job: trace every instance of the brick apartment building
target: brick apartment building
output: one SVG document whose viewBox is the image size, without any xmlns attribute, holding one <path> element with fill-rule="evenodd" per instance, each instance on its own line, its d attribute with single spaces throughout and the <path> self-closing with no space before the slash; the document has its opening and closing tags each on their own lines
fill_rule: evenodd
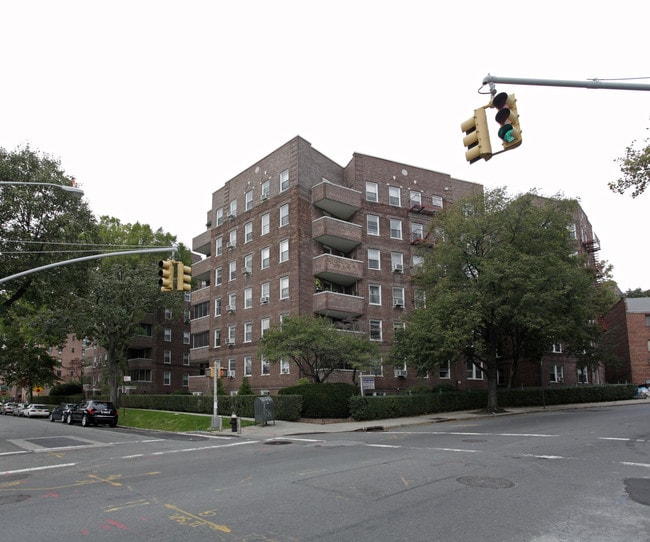
<svg viewBox="0 0 650 542">
<path fill-rule="evenodd" d="M 631 383 L 639 385 L 650 385 L 650 296 L 640 298 L 622 298 L 606 315 L 605 321 L 608 329 L 612 331 L 616 338 L 616 352 L 621 362 L 619 366 L 613 367 L 608 367 L 606 373 L 608 382 L 617 383 Z"/>
<path fill-rule="evenodd" d="M 298 368 L 290 363 L 270 364 L 257 355 L 257 345 L 265 329 L 279 321 L 283 313 L 328 317 L 341 331 L 358 332 L 379 343 L 383 355 L 390 349 L 395 329 L 403 326 L 406 313 L 418 304 L 418 294 L 411 281 L 411 270 L 420 261 L 419 248 L 426 245 L 430 222 L 435 212 L 482 188 L 480 184 L 454 179 L 449 175 L 357 153 L 344 168 L 314 149 L 307 140 L 297 137 L 241 172 L 213 194 L 205 231 L 193 239 L 193 250 L 207 257 L 193 265 L 193 276 L 199 284 L 192 293 L 191 364 L 200 368 L 201 376 L 189 379 L 191 392 L 211 393 L 213 382 L 207 377 L 209 365 L 225 368 L 227 376 L 223 381 L 226 392 L 235 393 L 245 375 L 256 393 L 273 393 L 298 381 Z M 580 369 L 558 344 L 552 345 L 542 364 L 521 364 L 517 385 L 569 385 L 604 382 L 604 371 Z M 486 383 L 481 372 L 470 363 L 444 366 L 425 380 L 427 385 L 446 383 L 460 389 L 484 388 Z M 379 361 L 374 369 L 376 393 L 396 392 L 420 382 L 408 367 L 392 368 Z M 599 244 L 587 217 L 580 208 L 571 232 L 577 251 L 589 254 L 595 266 Z M 352 381 L 352 371 L 338 371 L 329 380 Z M 505 368 L 498 373 L 505 384 Z"/>
</svg>

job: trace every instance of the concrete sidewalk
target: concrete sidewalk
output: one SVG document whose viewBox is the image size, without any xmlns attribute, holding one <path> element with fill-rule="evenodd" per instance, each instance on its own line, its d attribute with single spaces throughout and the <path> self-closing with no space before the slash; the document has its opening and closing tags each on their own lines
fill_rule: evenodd
<svg viewBox="0 0 650 542">
<path fill-rule="evenodd" d="M 242 428 L 240 433 L 232 432 L 229 426 L 220 432 L 211 432 L 213 434 L 260 439 L 276 439 L 286 437 L 327 433 L 365 431 L 389 431 L 393 429 L 410 426 L 444 422 L 467 421 L 488 417 L 520 415 L 532 413 L 548 412 L 595 408 L 609 408 L 626 405 L 646 405 L 650 416 L 650 399 L 634 399 L 622 401 L 558 405 L 539 407 L 507 408 L 505 412 L 497 414 L 490 414 L 474 410 L 439 413 L 433 413 L 420 416 L 366 421 L 348 421 L 336 422 L 315 420 L 311 422 L 291 422 L 280 420 L 263 425 L 259 424 Z"/>
</svg>

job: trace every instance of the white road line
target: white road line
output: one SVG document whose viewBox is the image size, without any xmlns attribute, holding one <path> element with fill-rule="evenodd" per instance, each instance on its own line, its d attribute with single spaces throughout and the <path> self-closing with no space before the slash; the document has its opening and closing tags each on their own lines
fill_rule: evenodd
<svg viewBox="0 0 650 542">
<path fill-rule="evenodd" d="M 551 437 L 556 438 L 560 436 L 555 434 L 546 434 L 524 433 L 492 433 L 470 432 L 450 432 L 442 431 L 424 432 L 402 431 L 390 431 L 391 434 L 435 435 L 447 435 L 470 436 L 494 436 L 517 437 L 542 437 L 546 438 Z"/>
<path fill-rule="evenodd" d="M 554 460 L 558 459 L 562 460 L 567 458 L 563 456 L 545 455 L 527 454 L 526 454 L 522 454 L 521 458 L 522 457 L 529 457 L 539 459 L 545 459 Z"/>
<path fill-rule="evenodd" d="M 375 444 L 374 444 L 367 444 L 368 447 L 387 448 L 402 448 L 402 446 L 396 445 Z"/>
<path fill-rule="evenodd" d="M 77 465 L 77 463 L 66 463 L 68 464 L 63 464 L 47 466 L 35 467 L 17 470 L 0 472 L 0 476 L 2 476 L 20 473 L 31 472 L 60 468 L 69 467 Z"/>
<path fill-rule="evenodd" d="M 650 464 L 643 463 L 627 462 L 619 462 L 619 464 L 620 464 L 628 466 L 634 466 L 641 467 L 650 468 Z"/>
</svg>

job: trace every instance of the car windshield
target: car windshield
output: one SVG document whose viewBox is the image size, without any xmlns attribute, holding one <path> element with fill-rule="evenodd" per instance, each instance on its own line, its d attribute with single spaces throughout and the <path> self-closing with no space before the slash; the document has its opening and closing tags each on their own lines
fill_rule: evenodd
<svg viewBox="0 0 650 542">
<path fill-rule="evenodd" d="M 29 408 L 38 409 L 43 409 L 47 408 L 46 405 L 42 404 L 34 404 Z"/>
</svg>

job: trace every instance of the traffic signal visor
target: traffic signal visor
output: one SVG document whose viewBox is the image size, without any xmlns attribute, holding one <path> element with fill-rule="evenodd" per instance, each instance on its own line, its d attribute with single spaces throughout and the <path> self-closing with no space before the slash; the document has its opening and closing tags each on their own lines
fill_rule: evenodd
<svg viewBox="0 0 650 542">
<path fill-rule="evenodd" d="M 519 146 L 522 142 L 521 132 L 515 94 L 499 93 L 493 99 L 490 105 L 498 110 L 496 114 L 495 119 L 500 126 L 498 133 L 499 138 L 501 139 L 504 150 L 510 150 Z"/>
<path fill-rule="evenodd" d="M 159 285 L 162 292 L 170 292 L 174 290 L 174 262 L 171 260 L 163 260 L 158 262 L 160 268 L 158 273 L 159 277 Z"/>
<path fill-rule="evenodd" d="M 177 278 L 176 290 L 181 291 L 191 291 L 192 269 L 190 266 L 186 266 L 181 262 L 176 262 L 177 268 L 176 270 Z"/>
<path fill-rule="evenodd" d="M 473 116 L 461 124 L 461 130 L 466 134 L 463 140 L 464 145 L 468 148 L 465 154 L 467 161 L 471 164 L 481 159 L 488 160 L 492 157 L 492 152 L 485 108 L 480 108 L 475 110 Z"/>
</svg>

